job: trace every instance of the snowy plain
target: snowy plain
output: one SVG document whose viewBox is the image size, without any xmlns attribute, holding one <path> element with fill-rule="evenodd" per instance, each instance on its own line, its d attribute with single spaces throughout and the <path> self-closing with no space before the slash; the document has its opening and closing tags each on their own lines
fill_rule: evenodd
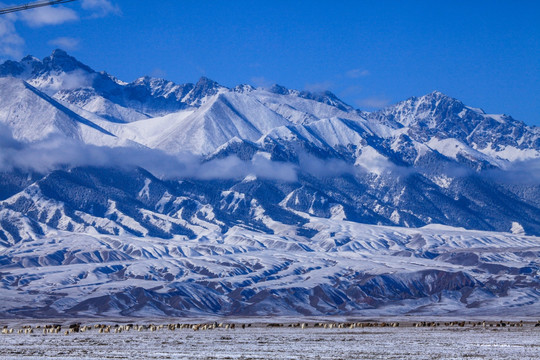
<svg viewBox="0 0 540 360">
<path fill-rule="evenodd" d="M 60 334 L 0 335 L 0 359 L 135 359 L 139 358 L 154 359 L 339 359 L 521 359 L 537 359 L 540 352 L 540 328 L 529 325 L 522 328 L 415 328 L 409 327 L 387 328 L 326 329 L 320 328 L 269 328 L 262 326 L 231 330 L 194 331 L 189 329 L 173 331 L 139 332 L 125 332 L 118 334 L 81 333 L 68 335 Z"/>
</svg>

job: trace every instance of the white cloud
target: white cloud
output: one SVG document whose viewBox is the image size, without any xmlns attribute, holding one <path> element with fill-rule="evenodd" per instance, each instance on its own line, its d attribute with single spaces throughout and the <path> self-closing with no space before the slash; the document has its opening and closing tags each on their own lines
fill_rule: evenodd
<svg viewBox="0 0 540 360">
<path fill-rule="evenodd" d="M 345 75 L 350 78 L 357 79 L 355 78 L 365 77 L 370 75 L 370 73 L 368 70 L 362 69 L 352 69 L 352 70 L 347 71 Z"/>
<path fill-rule="evenodd" d="M 255 87 L 265 88 L 269 87 L 275 83 L 275 82 L 272 81 L 268 79 L 263 76 L 255 76 L 250 79 L 252 83 Z"/>
<path fill-rule="evenodd" d="M 73 10 L 66 7 L 60 6 L 58 7 L 43 7 L 21 12 L 20 15 L 20 19 L 30 26 L 33 27 L 38 27 L 50 25 L 57 25 L 62 24 L 68 22 L 80 20 L 78 14 Z"/>
<path fill-rule="evenodd" d="M 25 43 L 23 38 L 19 36 L 12 21 L 10 21 L 10 18 L 0 18 L 0 56 L 7 56 L 13 58 L 18 58 L 22 57 L 22 51 Z"/>
<path fill-rule="evenodd" d="M 325 81 L 323 82 L 307 84 L 306 83 L 305 89 L 310 92 L 321 92 L 326 91 L 333 87 L 334 83 L 330 81 Z"/>
<path fill-rule="evenodd" d="M 85 144 L 56 134 L 44 139 L 30 143 L 23 142 L 14 138 L 9 127 L 0 123 L 0 171 L 10 171 L 14 169 L 29 170 L 44 173 L 57 169 L 63 169 L 67 167 L 90 166 L 102 166 L 126 168 L 141 167 L 162 178 L 230 179 L 242 179 L 249 175 L 253 175 L 259 178 L 279 180 L 291 182 L 297 179 L 297 169 L 294 164 L 273 161 L 261 156 L 255 156 L 249 161 L 244 161 L 235 156 L 207 161 L 198 156 L 188 153 L 173 155 L 155 149 L 132 147 L 103 147 Z"/>
<path fill-rule="evenodd" d="M 82 5 L 81 5 L 83 9 L 88 10 L 93 12 L 91 17 L 104 17 L 110 14 L 116 15 L 120 15 L 121 11 L 118 5 L 114 4 L 108 0 L 83 0 Z"/>
<path fill-rule="evenodd" d="M 77 70 L 67 73 L 63 74 L 62 81 L 61 89 L 67 90 L 70 89 L 75 89 L 89 87 L 92 85 L 96 74 L 89 74 L 81 70 L 77 69 Z"/>
<path fill-rule="evenodd" d="M 339 91 L 339 96 L 343 97 L 358 96 L 364 89 L 363 87 L 356 85 L 352 85 L 354 86 L 349 86 Z"/>
<path fill-rule="evenodd" d="M 507 164 L 504 169 L 491 169 L 483 171 L 484 176 L 498 182 L 514 184 L 536 185 L 540 184 L 540 158 L 521 161 L 517 161 Z"/>
<path fill-rule="evenodd" d="M 54 6 L 50 7 L 42 7 L 17 13 L 5 14 L 0 19 L 0 59 L 4 58 L 13 58 L 18 59 L 22 57 L 24 48 L 25 41 L 18 33 L 15 27 L 16 22 L 22 23 L 31 27 L 40 27 L 54 25 L 59 25 L 80 20 L 79 13 L 71 8 L 64 6 Z M 83 0 L 81 6 L 83 10 L 91 14 L 86 18 L 97 18 L 106 16 L 110 14 L 117 15 L 122 14 L 119 6 L 108 0 Z M 72 50 L 77 48 L 79 44 L 79 40 L 74 38 L 66 37 L 60 37 L 50 41 L 49 44 L 55 46 L 68 50 Z M 0 6 L 6 6 L 1 1 Z"/>
<path fill-rule="evenodd" d="M 163 79 L 167 77 L 167 72 L 160 68 L 154 68 L 151 73 L 150 75 L 155 78 L 159 78 Z"/>
<path fill-rule="evenodd" d="M 47 94 L 52 94 L 60 90 L 67 90 L 84 88 L 92 86 L 93 82 L 95 78 L 95 74 L 89 74 L 82 70 L 78 69 L 77 70 L 65 73 L 62 73 L 57 76 L 49 83 L 48 83 L 46 87 L 42 88 Z"/>
<path fill-rule="evenodd" d="M 382 108 L 388 106 L 390 103 L 390 99 L 389 99 L 385 97 L 378 97 L 374 96 L 376 97 L 371 97 L 357 100 L 355 102 L 357 106 L 369 108 Z"/>
<path fill-rule="evenodd" d="M 79 39 L 68 37 L 60 37 L 49 41 L 48 44 L 66 50 L 73 50 L 78 48 L 80 41 Z"/>
</svg>

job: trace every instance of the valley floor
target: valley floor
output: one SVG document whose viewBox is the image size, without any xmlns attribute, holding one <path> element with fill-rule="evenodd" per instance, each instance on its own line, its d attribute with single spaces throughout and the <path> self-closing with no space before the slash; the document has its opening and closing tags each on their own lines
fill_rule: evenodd
<svg viewBox="0 0 540 360">
<path fill-rule="evenodd" d="M 305 329 L 288 327 L 276 328 L 257 326 L 244 329 L 216 329 L 212 331 L 194 331 L 190 329 L 149 331 L 127 331 L 116 334 L 101 334 L 94 331 L 67 335 L 34 333 L 26 335 L 22 334 L 0 335 L 1 359 L 29 358 L 36 359 L 132 359 L 136 358 L 159 359 L 465 359 L 537 359 L 540 348 L 538 341 L 540 329 L 529 323 L 522 327 L 488 328 L 466 326 L 462 327 L 416 328 L 411 326 L 392 328 L 378 328 L 330 329 L 310 327 Z"/>
</svg>

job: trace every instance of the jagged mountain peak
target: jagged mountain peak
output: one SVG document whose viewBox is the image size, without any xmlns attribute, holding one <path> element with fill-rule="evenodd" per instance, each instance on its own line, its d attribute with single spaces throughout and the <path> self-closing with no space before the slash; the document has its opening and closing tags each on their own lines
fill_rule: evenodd
<svg viewBox="0 0 540 360">
<path fill-rule="evenodd" d="M 28 55 L 19 62 L 10 60 L 5 61 L 3 64 L 0 64 L 0 76 L 8 76 L 21 77 L 25 78 L 34 73 L 36 73 L 44 67 L 42 61 L 37 58 L 30 55 Z"/>
<path fill-rule="evenodd" d="M 290 95 L 326 104 L 337 108 L 344 111 L 352 111 L 353 108 L 338 98 L 335 94 L 328 90 L 320 91 L 316 92 L 292 90 L 284 86 L 278 84 L 274 84 L 266 90 L 271 93 L 278 95 Z"/>
<path fill-rule="evenodd" d="M 161 78 L 152 77 L 148 76 L 143 76 L 138 78 L 128 85 L 137 86 L 144 86 L 149 88 L 153 88 L 166 86 L 168 85 L 173 86 L 177 85 L 171 81 Z"/>
<path fill-rule="evenodd" d="M 19 62 L 8 61 L 0 65 L 0 76 L 14 76 L 29 82 L 33 86 L 50 95 L 117 122 L 129 122 L 149 116 L 160 116 L 189 107 L 200 107 L 211 97 L 221 92 L 232 91 L 247 95 L 256 89 L 249 85 L 241 85 L 230 89 L 203 75 L 196 83 L 177 84 L 169 80 L 145 76 L 139 78 L 129 83 L 119 80 L 113 76 L 103 72 L 98 73 L 63 50 L 57 49 L 42 60 L 29 55 Z M 350 111 L 354 109 L 342 101 L 334 94 L 328 91 L 319 93 L 305 91 L 291 90 L 277 84 L 266 90 L 277 95 L 285 95 L 320 102 L 343 111 Z M 114 115 L 103 113 L 113 108 Z M 133 110 L 139 113 L 134 115 Z"/>
<path fill-rule="evenodd" d="M 24 67 L 18 62 L 10 60 L 6 60 L 3 64 L 0 65 L 0 76 L 18 76 L 22 73 L 24 72 Z"/>
<path fill-rule="evenodd" d="M 56 99 L 90 112 L 114 123 L 129 123 L 154 117 L 161 117 L 181 111 L 199 109 L 219 94 L 232 93 L 245 97 L 242 103 L 255 105 L 247 97 L 262 103 L 265 107 L 293 124 L 309 124 L 318 120 L 339 117 L 360 121 L 369 117 L 373 133 L 383 136 L 390 136 L 395 129 L 408 128 L 409 136 L 416 141 L 425 142 L 434 136 L 440 139 L 454 138 L 468 145 L 484 149 L 496 132 L 505 135 L 504 142 L 524 149 L 529 146 L 538 147 L 534 131 L 528 131 L 525 125 L 506 116 L 485 114 L 482 110 L 468 106 L 458 100 L 439 91 L 435 91 L 419 97 L 413 97 L 375 113 L 361 113 L 344 102 L 330 91 L 314 92 L 294 90 L 277 84 L 265 89 L 256 89 L 249 85 L 240 85 L 230 89 L 203 75 L 196 83 L 177 84 L 168 80 L 146 76 L 141 77 L 130 83 L 123 82 L 105 73 L 97 73 L 60 48 L 41 61 L 29 55 L 18 62 L 8 61 L 0 66 L 0 76 L 14 76 L 22 79 L 41 91 Z M 246 108 L 242 116 L 250 119 L 253 109 Z"/>
<path fill-rule="evenodd" d="M 21 63 L 34 63 L 41 62 L 41 60 L 31 55 L 28 55 L 21 59 Z"/>
<path fill-rule="evenodd" d="M 443 98 L 453 99 L 453 98 L 449 96 L 438 90 L 433 90 L 433 91 L 421 97 Z"/>
<path fill-rule="evenodd" d="M 243 93 L 249 93 L 256 90 L 256 88 L 251 85 L 247 84 L 242 84 L 235 86 L 233 90 L 234 92 Z"/>
<path fill-rule="evenodd" d="M 468 117 L 470 123 L 479 121 L 482 117 L 483 112 L 478 109 L 468 107 L 462 102 L 439 91 L 434 91 L 425 95 L 418 97 L 411 97 L 394 105 L 389 106 L 379 111 L 369 114 L 370 117 L 390 119 L 406 127 L 419 127 L 433 129 L 439 127 L 444 123 L 448 126 L 459 128 L 465 125 L 461 120 Z M 456 123 L 461 121 L 461 124 Z"/>
<path fill-rule="evenodd" d="M 207 98 L 212 96 L 216 94 L 221 91 L 228 90 L 227 88 L 219 84 L 215 81 L 208 78 L 203 75 L 189 92 L 182 100 L 184 102 L 192 106 L 198 107 L 204 104 Z"/>
<path fill-rule="evenodd" d="M 273 84 L 268 90 L 269 92 L 280 95 L 289 95 L 290 91 L 289 89 L 281 85 L 277 84 Z"/>
<path fill-rule="evenodd" d="M 413 124 L 422 124 L 426 125 L 426 121 L 430 122 L 428 126 L 432 128 L 438 126 L 441 122 L 450 123 L 462 119 L 467 124 L 476 126 L 478 122 L 487 119 L 487 118 L 500 124 L 506 124 L 514 126 L 527 126 L 522 122 L 514 119 L 510 116 L 503 114 L 488 114 L 481 108 L 470 106 L 458 99 L 436 90 L 420 97 L 413 97 L 381 110 L 377 113 L 388 115 L 397 119 L 401 117 L 401 123 L 406 126 Z"/>
<path fill-rule="evenodd" d="M 396 106 L 402 103 L 411 103 L 418 104 L 422 103 L 437 104 L 443 103 L 444 104 L 450 104 L 457 103 L 464 104 L 457 99 L 443 93 L 437 90 L 435 90 L 427 94 L 420 96 L 415 96 L 411 97 L 406 100 L 399 103 L 393 106 Z"/>
<path fill-rule="evenodd" d="M 319 92 L 315 92 L 303 91 L 298 94 L 298 96 L 306 99 L 312 100 L 332 106 L 337 108 L 343 111 L 352 111 L 353 109 L 352 107 L 341 100 L 335 94 L 328 90 Z"/>
<path fill-rule="evenodd" d="M 487 113 L 483 109 L 476 107 L 469 106 L 465 104 L 460 100 L 454 97 L 448 95 L 437 90 L 431 92 L 422 96 L 416 97 L 412 97 L 395 105 L 390 106 L 390 108 L 396 107 L 403 103 L 408 104 L 413 104 L 420 108 L 423 106 L 431 107 L 434 111 L 439 110 L 443 110 L 447 108 L 451 107 L 455 110 L 460 110 L 464 109 L 483 115 Z"/>
<path fill-rule="evenodd" d="M 227 89 L 226 87 L 221 85 L 217 82 L 205 76 L 201 76 L 197 82 L 194 86 L 193 91 L 194 94 L 206 96 L 216 94 L 219 90 L 223 89 Z"/>
<path fill-rule="evenodd" d="M 480 150 L 487 154 L 498 153 L 494 158 L 509 160 L 534 158 L 538 156 L 540 132 L 533 127 L 528 126 L 522 122 L 505 115 L 487 114 L 482 109 L 469 106 L 457 99 L 437 91 L 418 97 L 412 97 L 408 99 L 374 113 L 367 114 L 368 118 L 382 123 L 387 122 L 393 122 L 400 128 L 406 129 L 408 135 L 416 141 L 425 143 L 430 142 L 430 146 L 434 146 L 441 153 L 451 157 L 457 156 L 456 148 L 471 147 L 466 152 L 470 155 L 472 151 Z M 455 145 L 449 147 L 450 142 Z"/>
<path fill-rule="evenodd" d="M 80 62 L 74 57 L 70 56 L 66 51 L 59 49 L 55 49 L 50 56 L 44 58 L 42 62 L 45 71 L 55 70 L 53 71 L 71 72 L 77 70 L 82 70 L 89 73 L 94 73 L 95 71 L 88 66 Z"/>
<path fill-rule="evenodd" d="M 207 88 L 211 87 L 215 87 L 222 86 L 215 81 L 205 76 L 201 76 L 196 84 L 197 87 L 207 87 Z"/>
<path fill-rule="evenodd" d="M 53 50 L 50 57 L 53 58 L 55 58 L 70 57 L 67 52 L 61 49 L 57 48 L 58 49 Z"/>
<path fill-rule="evenodd" d="M 18 62 L 9 60 L 0 65 L 0 76 L 12 76 L 21 78 L 25 80 L 31 80 L 37 78 L 46 78 L 53 74 L 72 73 L 76 71 L 81 71 L 85 73 L 92 74 L 96 73 L 93 69 L 77 60 L 76 58 L 71 56 L 65 51 L 60 49 L 56 49 L 50 55 L 41 60 L 31 55 L 27 55 Z"/>
<path fill-rule="evenodd" d="M 142 76 L 136 79 L 131 83 L 135 84 L 149 84 L 154 78 L 147 75 L 143 76 Z"/>
</svg>

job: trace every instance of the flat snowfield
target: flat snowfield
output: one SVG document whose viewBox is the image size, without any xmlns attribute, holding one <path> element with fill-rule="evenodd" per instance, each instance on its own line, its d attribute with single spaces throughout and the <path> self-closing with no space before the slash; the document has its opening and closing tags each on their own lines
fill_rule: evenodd
<svg viewBox="0 0 540 360">
<path fill-rule="evenodd" d="M 194 331 L 190 329 L 150 331 L 101 334 L 95 331 L 67 335 L 61 334 L 16 334 L 0 335 L 0 359 L 230 359 L 538 359 L 540 355 L 540 328 L 528 326 L 520 328 L 415 328 L 408 327 L 384 328 L 327 329 L 323 328 L 275 328 L 257 327 L 231 330 L 217 329 L 210 331 Z"/>
</svg>

